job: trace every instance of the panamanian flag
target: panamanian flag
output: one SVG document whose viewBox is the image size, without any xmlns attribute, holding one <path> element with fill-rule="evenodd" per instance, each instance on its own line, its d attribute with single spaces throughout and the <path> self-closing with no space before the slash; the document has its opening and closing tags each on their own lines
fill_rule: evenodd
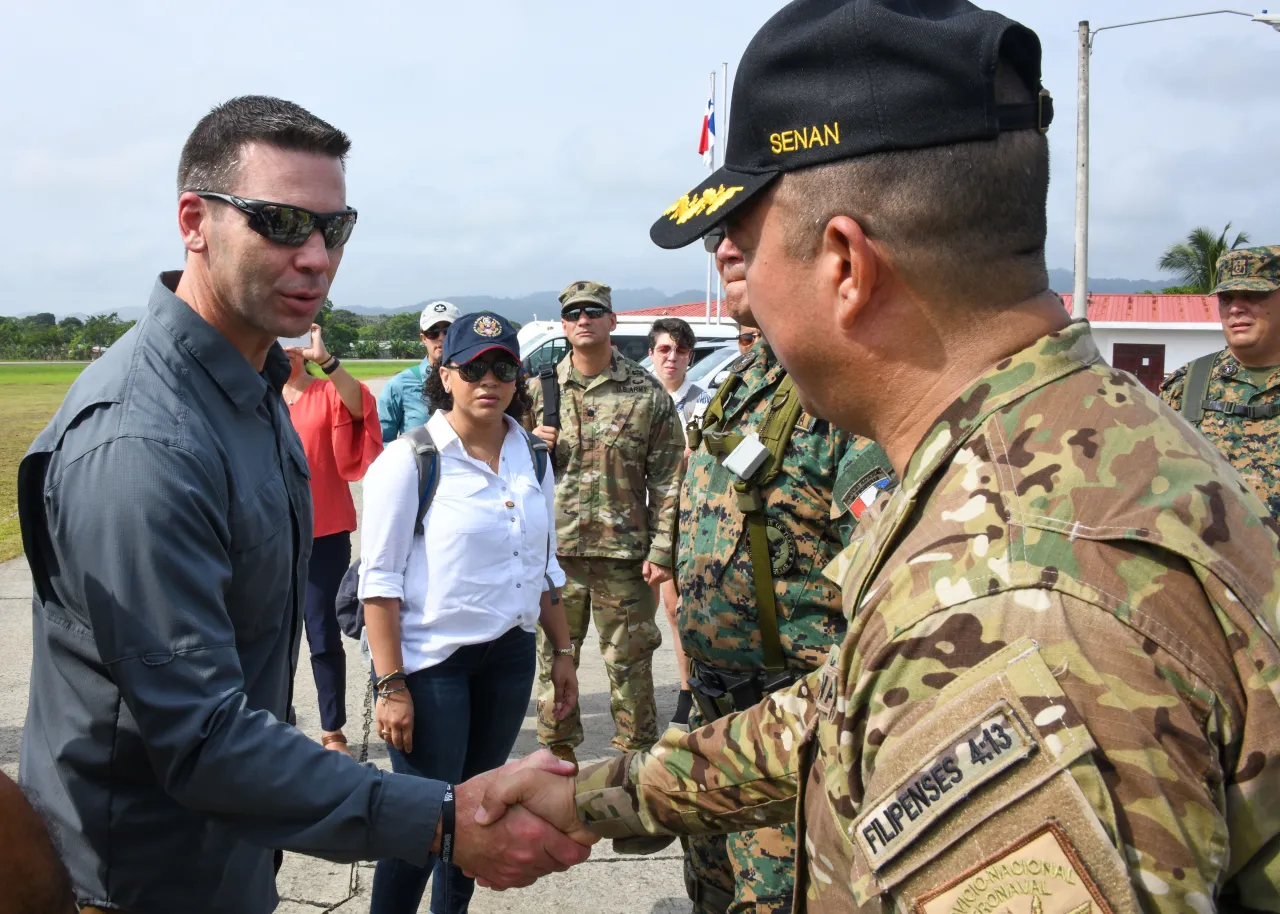
<svg viewBox="0 0 1280 914">
<path fill-rule="evenodd" d="M 713 149 L 715 140 L 714 97 L 708 99 L 705 113 L 703 119 L 698 151 L 703 158 L 703 165 L 710 167 L 713 161 Z"/>
</svg>

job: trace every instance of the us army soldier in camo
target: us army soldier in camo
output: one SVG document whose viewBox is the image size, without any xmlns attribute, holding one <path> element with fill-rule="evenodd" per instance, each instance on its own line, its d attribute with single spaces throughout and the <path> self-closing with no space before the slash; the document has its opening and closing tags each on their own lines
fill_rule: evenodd
<svg viewBox="0 0 1280 914">
<path fill-rule="evenodd" d="M 1044 269 L 1048 157 L 1037 36 L 1006 18 L 962 3 L 929 6 L 928 16 L 890 0 L 800 1 L 785 7 L 750 43 L 738 71 L 726 170 L 708 179 L 744 188 L 725 213 L 650 231 L 669 246 L 693 240 L 721 219 L 745 258 L 751 311 L 813 413 L 879 442 L 900 475 L 899 490 L 864 515 L 855 541 L 832 567 L 851 623 L 844 642 L 821 670 L 748 710 L 684 735 L 671 730 L 649 755 L 630 754 L 581 771 L 575 786 L 539 773 L 494 779 L 484 809 L 519 800 L 542 815 L 568 822 L 570 806 L 601 836 L 721 833 L 797 820 L 796 908 L 819 914 L 858 911 L 964 914 L 1280 910 L 1280 564 L 1276 520 L 1206 440 L 1132 378 L 1103 363 L 1086 322 L 1070 324 Z M 842 145 L 781 155 L 771 180 L 733 164 L 764 168 L 767 127 L 838 120 Z"/>
<path fill-rule="evenodd" d="M 659 737 L 650 659 L 661 641 L 652 591 L 643 574 L 646 563 L 670 571 L 674 547 L 673 539 L 684 438 L 671 398 L 653 376 L 609 346 L 609 332 L 615 325 L 609 285 L 587 281 L 571 284 L 561 295 L 563 312 L 580 311 L 576 320 L 563 322 L 574 351 L 557 366 L 561 424 L 552 452 L 556 475 L 557 557 L 568 579 L 562 594 L 577 666 L 590 619 L 594 618 L 610 683 L 610 705 L 616 729 L 612 744 L 621 749 L 648 749 Z M 579 708 L 558 722 L 551 713 L 555 690 L 550 680 L 551 646 L 539 629 L 538 740 L 566 758 L 584 740 Z M 542 387 L 537 378 L 528 383 L 534 406 L 524 421 L 532 428 L 542 423 Z M 600 360 L 598 373 L 585 376 L 575 363 L 583 360 L 583 351 Z"/>
<path fill-rule="evenodd" d="M 838 587 L 821 577 L 821 571 L 849 542 L 866 501 L 856 501 L 864 492 L 880 493 L 877 483 L 893 475 L 886 456 L 872 441 L 829 428 L 828 422 L 802 412 L 785 452 L 781 472 L 762 492 L 775 565 L 774 585 L 780 642 L 787 668 L 802 674 L 819 667 L 847 630 Z M 732 484 L 735 478 L 703 445 L 693 452 L 681 491 L 677 573 L 680 589 L 679 626 L 682 645 L 692 660 L 717 670 L 751 672 L 765 668 L 745 519 Z M 795 827 L 787 826 L 687 839 L 686 884 L 698 914 L 777 914 L 791 911 L 795 874 Z M 744 434 L 759 429 L 786 374 L 768 343 L 762 340 L 732 366 L 741 379 L 724 402 L 724 430 Z M 743 326 L 754 326 L 745 291 L 745 268 L 740 253 L 730 240 L 719 241 L 717 255 L 729 316 Z M 695 707 L 688 721 L 695 728 L 705 722 Z"/>
<path fill-rule="evenodd" d="M 1280 518 L 1280 246 L 1266 246 L 1230 251 L 1217 264 L 1217 282 L 1212 294 L 1216 294 L 1227 345 L 1214 360 L 1199 428 L 1266 503 L 1273 516 Z M 1163 384 L 1161 398 L 1176 409 L 1182 410 L 1188 366 L 1182 366 Z"/>
</svg>

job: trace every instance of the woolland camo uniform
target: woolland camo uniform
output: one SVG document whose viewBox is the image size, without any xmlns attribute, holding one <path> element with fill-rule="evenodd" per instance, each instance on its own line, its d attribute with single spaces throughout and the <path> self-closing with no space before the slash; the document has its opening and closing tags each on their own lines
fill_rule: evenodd
<svg viewBox="0 0 1280 914">
<path fill-rule="evenodd" d="M 1242 365 L 1228 348 L 1179 368 L 1162 385 L 1161 397 L 1201 431 L 1259 495 L 1274 516 L 1280 519 L 1280 366 L 1253 368 Z M 1219 260 L 1214 294 L 1226 291 L 1273 292 L 1280 288 L 1280 245 L 1230 251 Z"/>
<path fill-rule="evenodd" d="M 653 652 L 661 643 L 653 594 L 641 573 L 645 559 L 670 568 L 684 438 L 671 397 L 646 370 L 614 350 L 608 370 L 590 378 L 581 376 L 567 356 L 558 366 L 561 428 L 553 456 L 556 478 L 557 557 L 567 577 L 563 599 L 577 666 L 590 619 L 594 618 L 610 683 L 612 714 L 617 732 L 611 743 L 621 749 L 647 749 L 658 736 L 651 663 Z M 578 707 L 559 722 L 553 718 L 554 688 L 550 680 L 551 647 L 539 628 L 539 687 L 538 736 L 543 745 L 566 744 L 574 748 L 584 740 Z M 528 385 L 534 404 L 525 424 L 538 425 L 542 415 L 542 388 L 537 378 Z"/>
<path fill-rule="evenodd" d="M 1280 586 L 1275 520 L 1205 441 L 1132 378 L 1105 365 L 1083 321 L 1041 339 L 995 366 L 943 411 L 912 456 L 899 488 L 830 570 L 841 585 L 850 632 L 822 669 L 751 709 L 685 735 L 671 730 L 652 754 L 629 754 L 583 770 L 577 784 L 579 812 L 600 835 L 719 833 L 798 819 L 797 909 L 818 914 L 855 911 L 981 912 L 1280 910 L 1280 653 L 1276 639 Z"/>
<path fill-rule="evenodd" d="M 753 706 L 771 685 L 783 686 L 818 668 L 847 631 L 838 587 L 821 576 L 822 569 L 849 543 L 863 510 L 888 488 L 893 472 L 882 450 L 868 439 L 851 436 L 802 410 L 783 451 L 780 473 L 759 489 L 770 542 L 771 574 L 776 621 L 761 623 L 747 524 L 735 484 L 738 479 L 711 450 L 717 430 L 742 435 L 760 431 L 768 421 L 787 374 L 766 343 L 760 342 L 732 365 L 732 375 L 721 386 L 719 423 L 708 410 L 693 437 L 698 439 L 681 492 L 678 559 L 680 637 L 698 683 L 719 692 L 746 690 L 738 709 Z M 698 912 L 790 912 L 795 871 L 795 826 L 786 826 L 687 839 L 686 884 Z M 776 631 L 783 669 L 767 671 L 761 630 L 770 626 Z M 721 715 L 701 696 L 689 720 L 694 728 Z"/>
</svg>

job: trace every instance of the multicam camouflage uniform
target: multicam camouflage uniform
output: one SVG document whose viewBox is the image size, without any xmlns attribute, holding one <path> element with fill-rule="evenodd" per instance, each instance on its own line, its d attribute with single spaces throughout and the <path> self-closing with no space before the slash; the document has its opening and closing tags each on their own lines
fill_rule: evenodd
<svg viewBox="0 0 1280 914">
<path fill-rule="evenodd" d="M 566 357 L 557 368 L 562 427 L 552 455 L 556 472 L 557 558 L 568 579 L 562 594 L 577 666 L 589 621 L 594 618 L 611 687 L 611 708 L 616 728 L 612 744 L 621 749 L 647 749 L 658 737 L 651 657 L 661 642 L 652 590 L 641 575 L 645 559 L 670 568 L 684 437 L 670 396 L 650 374 L 615 350 L 608 370 L 585 379 Z M 539 680 L 538 735 L 541 744 L 578 746 L 584 739 L 578 707 L 560 722 L 551 715 L 555 688 L 550 680 L 551 646 L 539 628 Z M 542 390 L 537 378 L 528 385 L 534 404 L 525 423 L 531 427 L 542 422 Z"/>
<path fill-rule="evenodd" d="M 1280 574 L 1275 519 L 1207 444 L 1128 375 L 1106 367 L 1083 321 L 1046 337 L 990 369 L 941 415 L 915 452 L 898 489 L 831 570 L 841 580 L 850 633 L 822 669 L 752 709 L 685 735 L 670 730 L 653 753 L 628 755 L 584 770 L 578 780 L 579 813 L 602 835 L 717 832 L 799 819 L 798 908 L 819 914 L 854 911 L 1002 912 L 1277 910 L 1280 901 L 1280 651 Z"/>
<path fill-rule="evenodd" d="M 830 429 L 826 422 L 802 412 L 784 454 L 781 472 L 763 491 L 765 520 L 777 534 L 772 552 L 779 636 L 786 668 L 804 673 L 819 667 L 847 629 L 838 588 L 821 577 L 821 571 L 849 542 L 857 520 L 848 509 L 850 500 L 893 474 L 886 457 L 874 442 Z M 678 577 L 681 593 L 679 620 L 681 642 L 692 661 L 723 671 L 755 671 L 764 669 L 759 618 L 745 520 L 732 485 L 735 477 L 708 451 L 705 442 L 692 454 L 682 490 L 679 530 Z M 732 834 L 689 838 L 686 859 L 686 879 L 697 912 L 790 912 L 795 875 L 795 825 Z M 742 379 L 725 399 L 723 429 L 744 433 L 760 429 L 786 373 L 767 345 L 760 343 L 732 366 Z M 704 722 L 695 708 L 689 723 L 695 728 Z M 833 508 L 833 487 L 846 498 Z"/>
<path fill-rule="evenodd" d="M 1243 366 L 1229 350 L 1221 350 L 1214 359 L 1198 427 L 1251 486 L 1276 518 L 1280 518 L 1280 365 L 1257 370 Z M 1223 256 L 1217 265 L 1217 283 L 1212 294 L 1226 291 L 1275 292 L 1280 286 L 1280 246 L 1235 250 Z M 1161 398 L 1176 409 L 1182 410 L 1189 366 L 1181 366 L 1162 385 Z"/>
</svg>

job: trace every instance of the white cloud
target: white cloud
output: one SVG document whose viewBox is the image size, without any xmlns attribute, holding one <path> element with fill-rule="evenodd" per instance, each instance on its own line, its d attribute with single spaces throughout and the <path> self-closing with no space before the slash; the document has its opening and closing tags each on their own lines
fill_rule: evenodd
<svg viewBox="0 0 1280 914">
<path fill-rule="evenodd" d="M 362 215 L 333 292 L 342 302 L 383 307 L 408 305 L 430 295 L 519 295 L 593 275 L 620 287 L 701 288 L 704 263 L 699 249 L 662 252 L 648 242 L 648 227 L 666 205 L 703 176 L 695 145 L 710 69 L 735 60 L 778 2 L 657 0 L 644 4 L 495 2 L 490 4 L 287 2 L 232 0 L 207 8 L 128 0 L 95 6 L 64 0 L 9 8 L 0 42 L 0 82 L 9 87 L 0 117 L 0 196 L 8 210 L 0 225 L 0 312 L 87 311 L 142 305 L 155 273 L 181 263 L 173 215 L 173 173 L 185 134 L 209 107 L 236 94 L 259 92 L 292 99 L 346 130 L 355 141 L 349 168 L 349 198 Z M 1280 114 L 1268 101 L 1280 79 L 1280 35 L 1244 20 L 1223 16 L 1102 33 L 1093 56 L 1092 275 L 1152 278 L 1160 251 L 1196 224 L 1219 226 L 1230 219 L 1261 243 L 1280 239 L 1280 217 L 1263 182 L 1280 153 Z M 1075 143 L 1076 20 L 1089 17 L 1097 25 L 1176 13 L 1162 0 L 1056 3 L 1008 0 L 991 5 L 1037 30 L 1045 47 L 1045 80 L 1055 97 L 1049 265 L 1071 266 Z"/>
</svg>

